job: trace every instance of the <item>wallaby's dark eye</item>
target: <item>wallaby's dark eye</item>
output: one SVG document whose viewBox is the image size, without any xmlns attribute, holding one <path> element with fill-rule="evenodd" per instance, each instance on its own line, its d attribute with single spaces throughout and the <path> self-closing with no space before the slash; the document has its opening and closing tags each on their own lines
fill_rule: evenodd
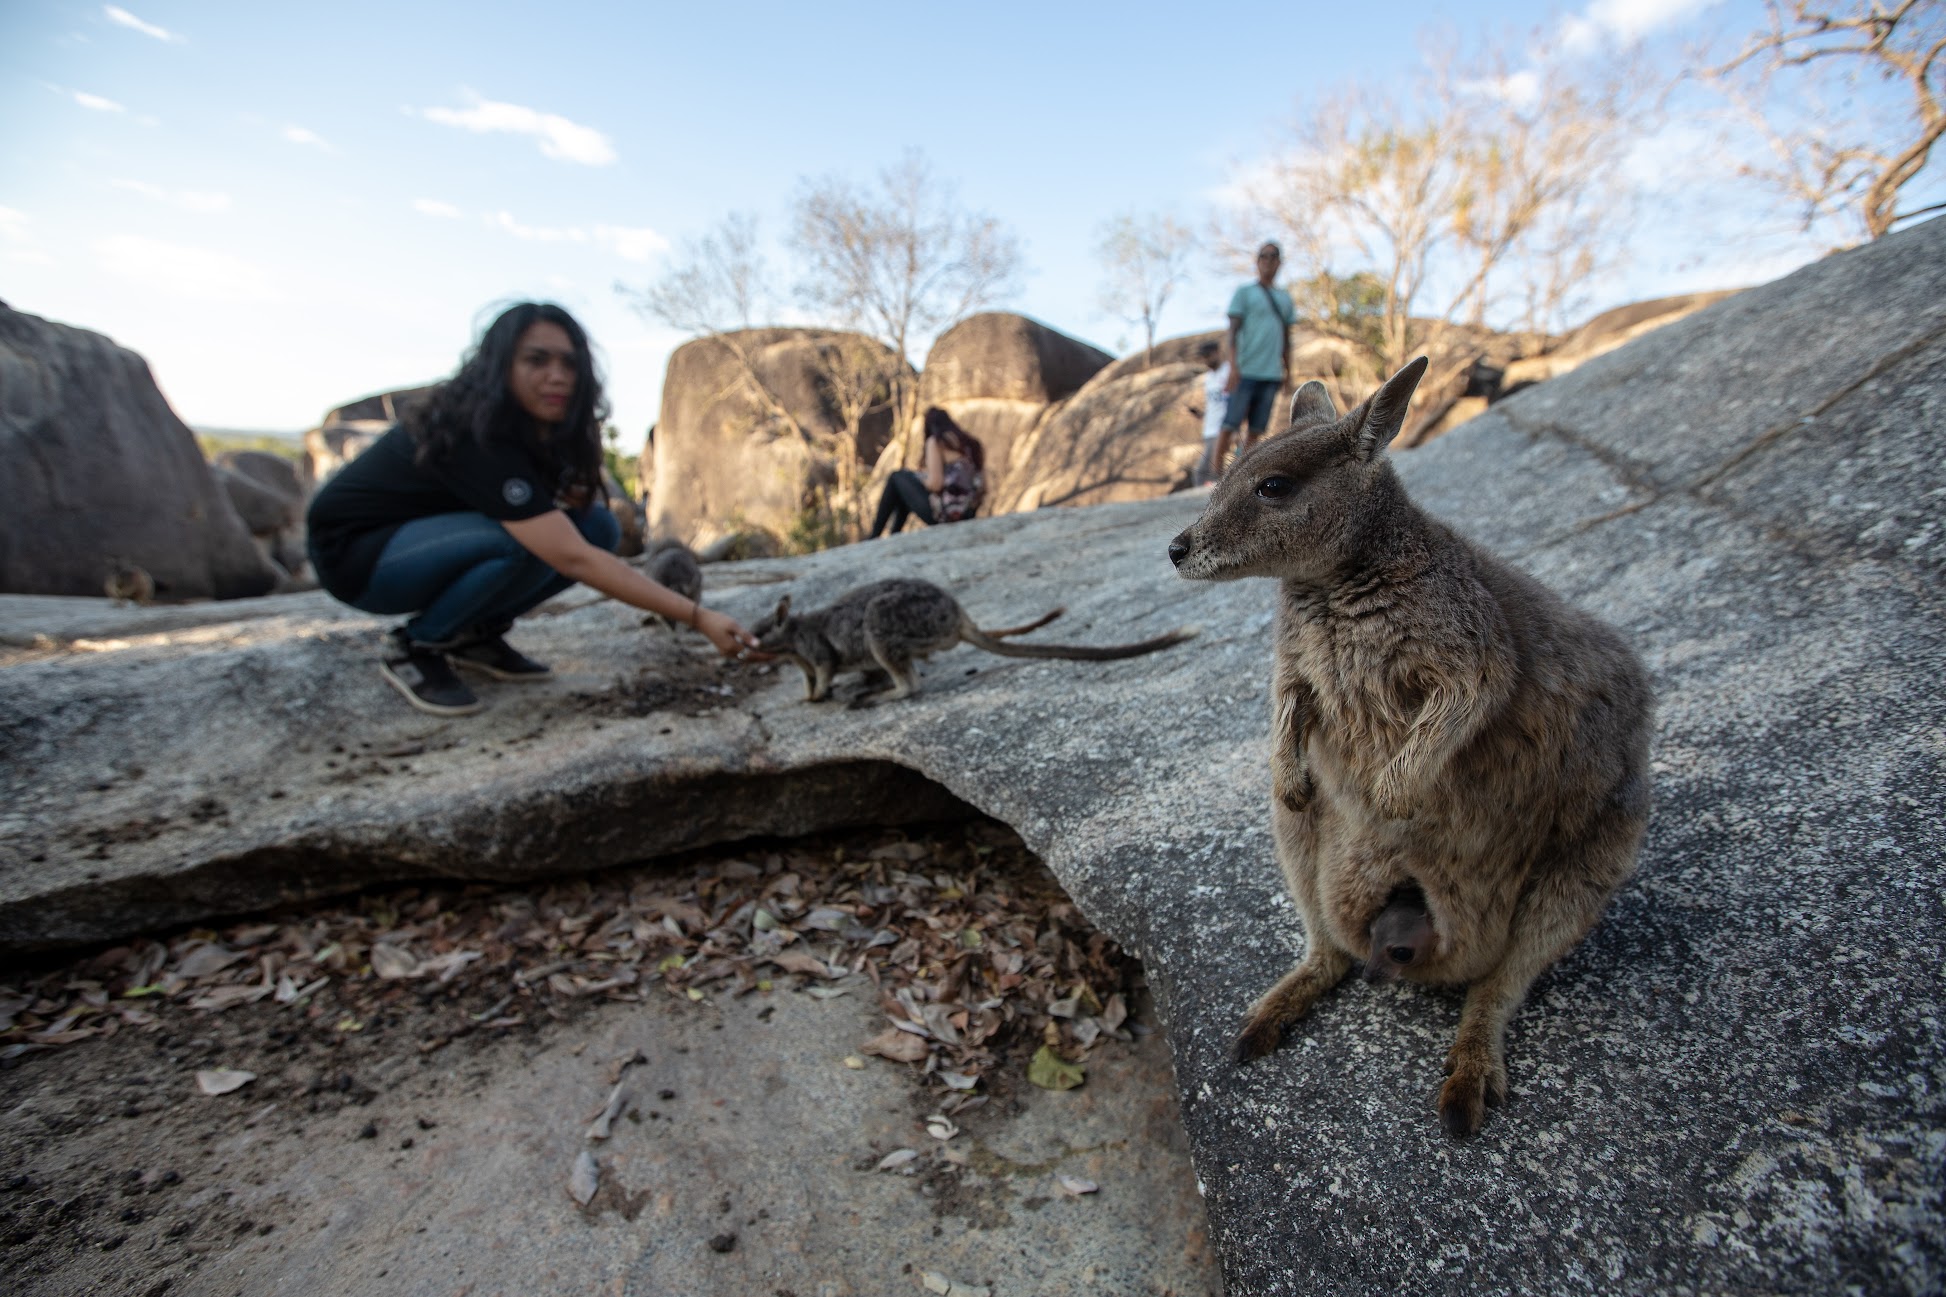
<svg viewBox="0 0 1946 1297">
<path fill-rule="evenodd" d="M 1413 947 L 1400 945 L 1389 948 L 1387 953 L 1394 962 L 1401 965 L 1409 964 L 1412 960 L 1415 953 Z"/>
<path fill-rule="evenodd" d="M 1283 499 L 1295 491 L 1297 484 L 1293 479 L 1280 475 L 1272 475 L 1260 481 L 1256 488 L 1256 494 L 1265 499 Z"/>
</svg>

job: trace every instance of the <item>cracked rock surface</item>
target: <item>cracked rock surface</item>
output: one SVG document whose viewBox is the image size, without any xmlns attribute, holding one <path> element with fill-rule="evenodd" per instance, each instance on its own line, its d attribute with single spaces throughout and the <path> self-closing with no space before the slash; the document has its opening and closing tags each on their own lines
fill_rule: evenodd
<svg viewBox="0 0 1946 1297">
<path fill-rule="evenodd" d="M 1431 1107 L 1459 995 L 1347 983 L 1268 1058 L 1239 1069 L 1228 1051 L 1242 1009 L 1297 957 L 1301 943 L 1270 854 L 1265 738 L 1272 590 L 1266 582 L 1192 586 L 1173 577 L 1163 547 L 1200 509 L 1200 497 L 1008 516 L 807 557 L 709 568 L 708 601 L 752 621 L 787 589 L 802 608 L 884 574 L 942 582 L 983 625 L 1015 625 L 1062 603 L 1068 614 L 1037 639 L 1110 643 L 1198 625 L 1192 644 L 1117 664 L 1012 662 L 962 647 L 933 661 L 918 699 L 866 708 L 803 704 L 796 672 L 728 668 L 618 606 L 570 596 L 521 627 L 516 642 L 561 672 L 550 685 L 490 687 L 488 714 L 442 723 L 406 710 L 373 671 L 374 623 L 314 595 L 177 609 L 117 610 L 95 601 L 0 600 L 0 944 L 16 953 L 424 874 L 512 878 L 592 868 L 739 836 L 945 816 L 967 803 L 1016 827 L 1092 920 L 1144 961 L 1170 1041 L 1185 1122 L 1230 1292 L 1935 1291 L 1946 1281 L 1942 851 L 1946 525 L 1946 220 L 1933 220 L 1725 301 L 1520 395 L 1398 463 L 1418 500 L 1625 630 L 1651 667 L 1660 697 L 1654 816 L 1636 875 L 1586 942 L 1538 983 L 1508 1035 L 1511 1099 L 1468 1144 L 1445 1139 Z"/>
</svg>

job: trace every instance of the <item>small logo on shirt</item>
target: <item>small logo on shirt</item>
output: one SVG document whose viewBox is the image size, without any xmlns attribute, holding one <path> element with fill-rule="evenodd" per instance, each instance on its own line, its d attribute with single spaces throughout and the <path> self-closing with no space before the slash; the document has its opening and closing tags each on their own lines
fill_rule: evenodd
<svg viewBox="0 0 1946 1297">
<path fill-rule="evenodd" d="M 502 488 L 503 499 L 511 506 L 520 507 L 530 501 L 533 495 L 533 488 L 526 480 L 519 478 L 512 478 L 505 481 Z"/>
</svg>

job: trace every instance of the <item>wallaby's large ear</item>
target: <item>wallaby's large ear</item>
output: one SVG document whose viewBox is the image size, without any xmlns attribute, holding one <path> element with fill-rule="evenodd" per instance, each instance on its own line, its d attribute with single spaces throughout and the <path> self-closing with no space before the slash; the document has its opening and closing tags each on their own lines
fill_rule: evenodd
<svg viewBox="0 0 1946 1297">
<path fill-rule="evenodd" d="M 1404 367 L 1355 410 L 1351 434 L 1351 449 L 1355 458 L 1369 462 L 1388 446 L 1402 428 L 1411 397 L 1428 367 L 1428 358 L 1421 356 Z"/>
<path fill-rule="evenodd" d="M 1290 410 L 1289 427 L 1296 428 L 1335 421 L 1339 417 L 1335 404 L 1325 386 L 1317 380 L 1311 380 L 1301 385 L 1293 397 Z"/>
<path fill-rule="evenodd" d="M 782 625 L 788 616 L 791 605 L 791 596 L 787 594 L 781 597 L 774 614 L 776 624 Z"/>
</svg>

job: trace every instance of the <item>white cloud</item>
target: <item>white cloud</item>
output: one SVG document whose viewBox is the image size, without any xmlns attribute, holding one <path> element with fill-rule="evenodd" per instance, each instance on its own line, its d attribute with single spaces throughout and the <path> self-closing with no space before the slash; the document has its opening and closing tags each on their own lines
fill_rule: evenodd
<svg viewBox="0 0 1946 1297">
<path fill-rule="evenodd" d="M 301 145 L 315 146 L 327 152 L 335 151 L 325 139 L 307 128 L 295 125 L 287 125 L 282 132 L 282 137 L 287 141 Z"/>
<path fill-rule="evenodd" d="M 1677 25 L 1713 6 L 1720 0 L 1594 0 L 1584 12 L 1564 19 L 1562 30 L 1563 42 L 1570 51 L 1587 54 L 1608 39 L 1624 44 L 1636 42 L 1661 29 Z"/>
<path fill-rule="evenodd" d="M 1460 82 L 1460 89 L 1465 92 L 1477 94 L 1504 102 L 1517 109 L 1532 107 L 1539 100 L 1541 85 L 1538 73 L 1528 70 L 1502 77 Z"/>
<path fill-rule="evenodd" d="M 669 241 L 655 230 L 645 227 L 636 228 L 600 225 L 594 231 L 596 239 L 623 259 L 634 262 L 646 262 L 653 256 L 669 249 Z"/>
<path fill-rule="evenodd" d="M 230 195 L 218 192 L 182 190 L 172 190 L 145 182 L 127 179 L 117 179 L 110 182 L 113 187 L 140 194 L 153 200 L 165 203 L 185 211 L 200 214 L 214 214 L 229 210 L 232 202 Z"/>
<path fill-rule="evenodd" d="M 181 42 L 185 39 L 180 35 L 162 27 L 146 22 L 126 10 L 113 5 L 105 5 L 103 11 L 106 17 L 112 22 L 164 42 Z"/>
<path fill-rule="evenodd" d="M 486 223 L 522 240 L 544 243 L 571 243 L 586 244 L 590 239 L 588 232 L 578 227 L 537 227 L 524 225 L 516 220 L 509 212 L 503 210 L 484 217 Z"/>
<path fill-rule="evenodd" d="M 16 209 L 0 206 L 0 237 L 10 241 L 28 241 L 31 237 L 28 228 L 31 219 L 27 214 Z"/>
<path fill-rule="evenodd" d="M 459 218 L 463 213 L 455 206 L 445 202 L 420 197 L 411 203 L 413 210 L 425 215 L 448 219 Z"/>
<path fill-rule="evenodd" d="M 617 155 L 607 136 L 597 129 L 527 107 L 488 100 L 469 94 L 473 106 L 461 109 L 435 107 L 422 110 L 418 114 L 431 121 L 480 133 L 500 132 L 537 137 L 542 154 L 550 158 L 593 166 L 605 165 L 617 161 Z"/>
<path fill-rule="evenodd" d="M 74 101 L 81 106 L 96 111 L 119 113 L 126 112 L 124 105 L 107 98 L 79 91 L 71 91 L 71 95 Z"/>
<path fill-rule="evenodd" d="M 621 258 L 633 262 L 645 262 L 670 247 L 668 240 L 656 231 L 646 227 L 595 226 L 592 231 L 578 226 L 552 227 L 523 225 L 509 212 L 502 210 L 482 217 L 486 224 L 522 240 L 550 244 L 593 244 L 604 248 Z"/>
<path fill-rule="evenodd" d="M 115 235 L 96 241 L 93 247 L 102 271 L 179 298 L 226 303 L 263 303 L 279 298 L 268 276 L 260 268 L 226 254 L 135 235 Z"/>
</svg>

